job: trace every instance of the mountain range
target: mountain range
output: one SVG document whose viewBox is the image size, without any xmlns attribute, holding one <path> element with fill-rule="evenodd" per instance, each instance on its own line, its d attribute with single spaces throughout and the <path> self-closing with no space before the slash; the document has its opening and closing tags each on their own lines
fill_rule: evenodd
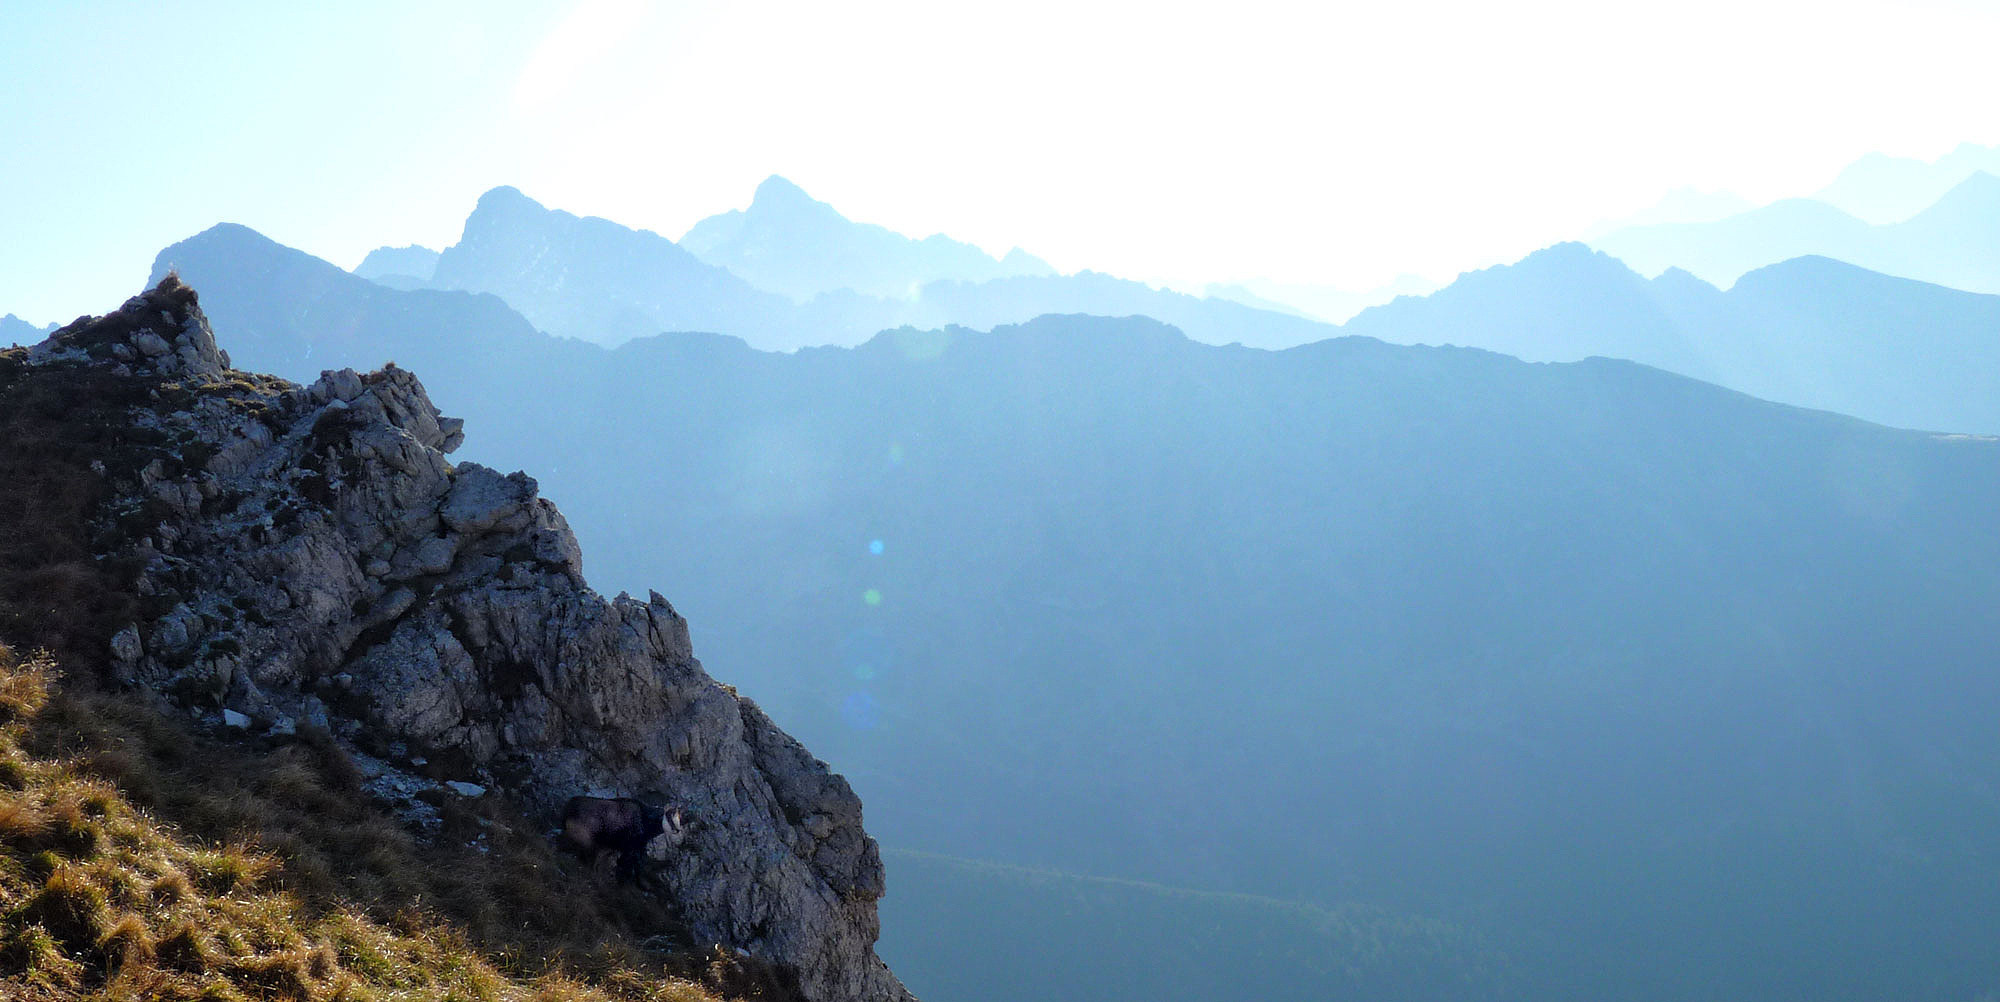
<svg viewBox="0 0 2000 1002">
<path fill-rule="evenodd" d="M 1887 276 L 1823 257 L 1799 258 L 1752 270 L 1725 292 L 1675 268 L 1650 281 L 1603 253 L 1572 242 L 1539 251 L 1514 264 L 1466 274 L 1445 289 L 1424 298 L 1408 297 L 1365 311 L 1347 323 L 1341 331 L 1407 344 L 1452 344 L 1485 348 L 1532 361 L 1573 362 L 1593 355 L 1635 360 L 1771 400 L 1843 413 L 1898 427 L 2000 435 L 2000 298 Z"/>
<path fill-rule="evenodd" d="M 853 222 L 783 178 L 773 175 L 759 185 L 747 210 L 732 210 L 700 220 L 677 243 L 705 262 L 725 269 L 759 287 L 805 303 L 820 294 L 844 290 L 884 299 L 914 298 L 933 281 L 975 282 L 1019 275 L 1050 276 L 1057 274 L 1047 263 L 1016 248 L 997 261 L 978 248 L 939 234 L 914 240 L 880 226 Z"/>
<path fill-rule="evenodd" d="M 611 346 L 642 336 L 670 331 L 701 331 L 739 336 L 758 348 L 781 350 L 824 344 L 855 345 L 884 329 L 959 324 L 984 328 L 1054 312 L 1152 316 L 1177 325 L 1201 341 L 1280 347 L 1327 337 L 1334 328 L 1303 317 L 1171 292 L 1093 272 L 1062 276 L 1016 254 L 993 265 L 1002 275 L 981 280 L 938 278 L 912 290 L 909 285 L 928 270 L 981 271 L 949 263 L 971 248 L 940 238 L 913 242 L 877 227 L 852 223 L 780 179 L 766 182 L 750 212 L 708 220 L 695 235 L 714 256 L 759 273 L 798 272 L 820 261 L 848 279 L 875 267 L 876 278 L 899 289 L 893 297 L 845 289 L 820 292 L 803 305 L 696 257 L 689 249 L 657 234 L 546 208 L 512 188 L 496 188 L 480 198 L 458 243 L 443 250 L 428 288 L 492 293 L 501 296 L 541 331 Z M 894 264 L 880 267 L 857 260 L 840 273 L 835 263 L 861 251 L 886 248 Z"/>
<path fill-rule="evenodd" d="M 2000 865 L 1987 836 L 2000 821 L 1991 622 L 2000 539 L 1981 529 L 2000 497 L 2000 442 L 1902 431 L 1780 405 L 1622 360 L 1537 365 L 1486 351 L 1343 337 L 1278 352 L 1203 344 L 1153 320 L 1052 316 L 994 331 L 891 329 L 857 346 L 774 353 L 707 333 L 640 337 L 613 350 L 542 334 L 490 295 L 385 289 L 239 228 L 219 228 L 168 250 L 243 363 L 296 372 L 392 358 L 422 372 L 437 404 L 482 431 L 462 453 L 500 469 L 533 468 L 592 554 L 591 578 L 614 588 L 656 583 L 681 595 L 704 657 L 851 778 L 885 844 L 1061 871 L 1441 919 L 1506 958 L 1506 997 L 1971 997 L 2000 980 L 1991 947 Z M 975 965 L 999 948 L 951 914 L 908 915 Z M 979 877 L 939 866 L 923 899 L 942 909 L 978 894 Z"/>
<path fill-rule="evenodd" d="M 1897 223 L 1917 213 L 1977 172 L 2000 175 L 2000 147 L 1965 143 L 1934 162 L 1873 152 L 1848 165 L 1831 183 L 1812 197 L 1873 224 Z"/>
<path fill-rule="evenodd" d="M 1923 211 L 1896 223 L 1868 223 L 1823 201 L 1791 198 L 1714 222 L 1657 224 L 1624 228 L 1591 240 L 1589 244 L 1620 259 L 1639 272 L 1652 275 L 1674 266 L 1724 287 L 1757 267 L 1807 255 L 1825 256 L 1884 273 L 1976 292 L 2000 293 L 2000 174 L 1971 173 Z"/>
<path fill-rule="evenodd" d="M 785 297 L 757 289 L 728 271 L 704 263 L 672 241 L 648 231 L 635 231 L 606 220 L 547 209 L 509 186 L 484 193 L 468 218 L 460 241 L 441 251 L 430 287 L 500 294 L 541 331 L 607 345 L 669 330 L 728 331 L 774 347 L 795 347 L 799 342 L 789 340 L 795 308 Z"/>
</svg>

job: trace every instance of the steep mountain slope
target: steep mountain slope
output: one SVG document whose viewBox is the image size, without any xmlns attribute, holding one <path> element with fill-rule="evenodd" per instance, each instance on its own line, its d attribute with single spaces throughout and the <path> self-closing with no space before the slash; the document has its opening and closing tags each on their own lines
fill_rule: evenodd
<svg viewBox="0 0 2000 1002">
<path fill-rule="evenodd" d="M 1591 245 L 1621 259 L 1643 274 L 1656 274 L 1672 266 L 1724 287 L 1755 268 L 1802 256 L 1825 256 L 1883 273 L 1982 293 L 2000 293 L 2000 176 L 1982 172 L 1969 175 L 1922 212 L 1899 223 L 1872 225 L 1822 202 L 1804 199 L 1785 200 L 1716 222 L 1650 225 L 1626 228 L 1589 240 Z"/>
<path fill-rule="evenodd" d="M 1090 272 L 1069 276 L 1021 274 L 979 282 L 938 280 L 913 291 L 904 285 L 891 298 L 844 290 L 823 293 L 804 305 L 755 289 L 729 272 L 708 266 L 663 236 L 545 209 L 509 187 L 489 191 L 468 221 L 465 239 L 443 254 L 433 287 L 495 293 L 543 331 L 608 345 L 669 330 L 731 334 L 768 351 L 827 344 L 856 345 L 882 330 L 903 326 L 935 327 L 954 323 L 980 327 L 1023 321 L 1050 311 L 1153 316 L 1181 326 L 1197 339 L 1219 344 L 1235 341 L 1271 348 L 1328 337 L 1333 328 L 1307 319 L 1250 308 L 1234 302 L 1196 298 Z M 1011 266 L 1002 272 L 1038 269 Z"/>
<path fill-rule="evenodd" d="M 540 330 L 608 345 L 666 330 L 719 330 L 737 333 L 777 347 L 789 347 L 791 304 L 780 296 L 758 290 L 727 271 L 705 264 L 671 241 L 650 232 L 630 230 L 606 220 L 546 209 L 509 186 L 487 191 L 468 218 L 460 241 L 442 252 L 433 277 L 434 288 L 499 294 Z"/>
<path fill-rule="evenodd" d="M 1014 275 L 1053 275 L 1055 271 L 1044 262 L 1016 249 L 998 261 L 976 247 L 937 234 L 917 240 L 876 225 L 851 222 L 828 204 L 815 200 L 792 183 L 775 175 L 760 183 L 747 210 L 733 210 L 701 220 L 677 242 L 708 264 L 721 267 L 759 287 L 805 303 L 821 293 L 845 289 L 868 296 L 893 299 L 913 297 L 927 283 L 943 280 L 975 282 Z"/>
<path fill-rule="evenodd" d="M 306 387 L 231 369 L 190 290 L 171 276 L 112 315 L 78 321 L 37 346 L 0 355 L 8 415 L 74 410 L 89 451 L 51 457 L 71 467 L 90 457 L 106 491 L 93 548 L 132 598 L 129 624 L 109 638 L 108 678 L 211 721 L 283 738 L 305 728 L 347 748 L 382 754 L 367 787 L 425 826 L 440 823 L 436 801 L 499 791 L 546 820 L 573 794 L 635 795 L 676 804 L 699 821 L 649 875 L 694 944 L 722 944 L 784 971 L 794 991 L 808 999 L 909 997 L 872 952 L 884 871 L 850 788 L 747 701 L 710 679 L 693 657 L 685 622 L 662 597 L 605 599 L 584 586 L 577 540 L 531 478 L 443 458 L 463 440 L 462 422 L 441 416 L 413 376 L 393 365 L 365 375 L 340 368 Z"/>
<path fill-rule="evenodd" d="M 148 285 L 163 279 L 170 266 L 207 290 L 211 307 L 220 304 L 223 329 L 258 333 L 235 340 L 234 357 L 245 369 L 309 377 L 328 367 L 375 366 L 397 357 L 409 362 L 453 360 L 442 374 L 455 406 L 461 388 L 469 389 L 516 368 L 510 358 L 593 357 L 593 347 L 581 341 L 547 337 L 495 295 L 429 290 L 395 290 L 360 278 L 322 260 L 278 244 L 248 228 L 233 224 L 220 224 L 160 252 Z M 427 386 L 437 395 L 439 383 L 427 376 Z"/>
<path fill-rule="evenodd" d="M 1876 273 L 1825 258 L 1800 258 L 1752 271 L 1725 293 L 1679 270 L 1648 281 L 1612 258 L 1578 244 L 1564 244 L 1538 252 L 1514 264 L 1467 274 L 1445 290 L 1362 312 L 1342 330 L 1405 344 L 1454 344 L 1484 348 L 1535 361 L 1574 361 L 1594 355 L 1631 359 L 1777 401 L 1850 414 L 1895 426 L 2000 435 L 2000 296 L 1974 294 Z"/>
<path fill-rule="evenodd" d="M 0 343 L 12 344 L 31 343 L 45 337 L 53 328 L 40 328 L 10 313 L 0 317 Z"/>
<path fill-rule="evenodd" d="M 1902 432 L 1776 405 L 1622 361 L 1532 365 L 1478 350 L 1401 347 L 1350 337 L 1277 353 L 1202 345 L 1149 321 L 1054 317 L 994 332 L 894 330 L 855 348 L 764 354 L 726 337 L 645 338 L 613 351 L 382 326 L 357 350 L 422 365 L 446 402 L 489 429 L 487 463 L 543 470 L 611 582 L 665 581 L 686 594 L 705 650 L 852 777 L 890 844 L 1162 883 L 1450 917 L 1507 954 L 1517 997 L 1960 997 L 2000 986 L 1991 950 L 2000 865 L 1986 836 L 2000 820 L 1991 620 L 2000 539 L 1980 528 L 2000 498 L 2000 442 Z M 334 315 L 287 316 L 288 327 L 244 332 L 285 352 Z M 205 274 L 218 318 L 260 286 Z"/>
</svg>

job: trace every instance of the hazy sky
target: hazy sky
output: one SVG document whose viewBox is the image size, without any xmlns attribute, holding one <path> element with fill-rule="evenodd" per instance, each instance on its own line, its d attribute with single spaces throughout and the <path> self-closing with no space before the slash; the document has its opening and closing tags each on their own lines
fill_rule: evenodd
<svg viewBox="0 0 2000 1002">
<path fill-rule="evenodd" d="M 1267 3 L 924 2 L 759 4 L 345 2 L 339 5 L 31 2 L 9 4 L 0 60 L 0 307 L 39 323 L 110 309 L 137 288 L 159 248 L 227 219 L 349 267 L 376 244 L 450 244 L 480 191 L 512 183 L 546 204 L 678 235 L 701 216 L 745 204 L 759 179 L 779 172 L 851 216 L 917 235 L 943 231 L 998 251 L 1019 244 L 1066 270 L 1087 267 L 1157 282 L 1258 277 L 1364 286 L 1404 271 L 1445 277 L 1578 234 L 1594 221 L 1640 209 L 1678 185 L 1727 188 L 1758 200 L 1814 191 L 1848 161 L 1871 150 L 1933 159 L 1963 141 L 2000 143 L 1992 68 L 2000 2 L 1764 0 Z"/>
</svg>

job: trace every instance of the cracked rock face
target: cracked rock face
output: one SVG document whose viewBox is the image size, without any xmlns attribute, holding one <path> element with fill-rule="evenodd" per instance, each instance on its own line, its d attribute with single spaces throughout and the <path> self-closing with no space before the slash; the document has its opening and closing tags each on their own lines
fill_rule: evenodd
<svg viewBox="0 0 2000 1002">
<path fill-rule="evenodd" d="M 572 794 L 630 795 L 678 806 L 701 822 L 656 870 L 695 936 L 792 968 L 807 999 L 908 999 L 908 993 L 873 952 L 885 871 L 851 788 L 747 701 L 709 677 L 693 655 L 686 623 L 663 597 L 605 599 L 584 585 L 581 552 L 563 517 L 528 476 L 445 459 L 463 438 L 460 422 L 440 416 L 414 375 L 401 369 L 327 372 L 310 387 L 230 370 L 189 290 L 172 277 L 112 315 L 70 326 L 30 351 L 30 364 L 107 365 L 135 379 L 159 380 L 159 408 L 134 407 L 132 419 L 175 445 L 174 461 L 154 461 L 118 487 L 126 508 L 159 517 L 137 543 L 140 594 L 175 600 L 163 615 L 117 633 L 110 649 L 126 678 L 184 706 L 222 706 L 234 720 L 283 733 L 300 720 L 343 736 L 382 734 L 452 768 L 468 789 L 499 787 L 551 819 Z"/>
</svg>

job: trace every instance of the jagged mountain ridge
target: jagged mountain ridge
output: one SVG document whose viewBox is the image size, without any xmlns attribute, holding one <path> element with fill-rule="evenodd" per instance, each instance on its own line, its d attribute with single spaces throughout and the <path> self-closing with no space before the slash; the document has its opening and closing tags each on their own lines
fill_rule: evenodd
<svg viewBox="0 0 2000 1002">
<path fill-rule="evenodd" d="M 1593 356 L 1629 359 L 1781 402 L 1843 413 L 1896 427 L 2000 435 L 2000 298 L 1880 274 L 1824 257 L 1799 258 L 1760 268 L 1722 291 L 1677 268 L 1649 281 L 1606 253 L 1572 242 L 1539 251 L 1513 264 L 1465 274 L 1449 287 L 1424 298 L 1409 297 L 1365 311 L 1343 326 L 1342 331 L 1404 344 L 1454 344 L 1494 350 L 1530 361 L 1570 362 Z"/>
<path fill-rule="evenodd" d="M 722 267 L 759 287 L 804 303 L 819 295 L 844 289 L 867 296 L 890 299 L 911 298 L 930 282 L 945 280 L 975 282 L 1016 275 L 1054 275 L 1054 268 L 1017 248 L 997 260 L 976 247 L 938 234 L 915 240 L 874 224 L 855 223 L 783 178 L 773 175 L 757 186 L 750 207 L 709 216 L 692 226 L 677 243 L 709 264 Z"/>
<path fill-rule="evenodd" d="M 132 391 L 131 441 L 160 443 L 143 467 L 124 454 L 106 471 L 120 494 L 112 509 L 135 529 L 126 558 L 140 566 L 135 588 L 156 610 L 113 637 L 114 672 L 130 683 L 197 710 L 219 704 L 235 720 L 276 733 L 311 724 L 351 741 L 367 736 L 408 744 L 462 772 L 462 780 L 502 788 L 545 814 L 575 792 L 660 796 L 686 808 L 704 823 L 656 871 L 698 940 L 728 945 L 790 970 L 807 999 L 909 998 L 872 951 L 883 876 L 878 850 L 860 826 L 860 804 L 847 785 L 747 701 L 710 679 L 693 657 L 685 622 L 663 598 L 606 600 L 584 586 L 576 538 L 529 477 L 443 459 L 462 439 L 461 422 L 441 417 L 413 375 L 393 366 L 375 372 L 331 371 L 308 387 L 241 373 L 218 348 L 192 291 L 172 277 L 112 314 L 75 322 L 25 353 L 29 369 L 90 368 Z M 432 785 L 391 768 L 377 785 L 391 797 Z"/>
<path fill-rule="evenodd" d="M 1897 427 L 2000 434 L 2000 333 L 2000 299 L 1877 274 L 1824 259 L 1801 259 L 1757 271 L 1726 292 L 1676 270 L 1649 281 L 1603 253 L 1572 242 L 1539 251 L 1514 264 L 1466 274 L 1444 290 L 1366 310 L 1335 331 L 1402 344 L 1452 344 L 1496 351 L 1532 361 L 1573 361 L 1592 356 L 1627 358 L 1780 402 L 1844 413 Z M 496 296 L 384 289 L 237 225 L 223 224 L 162 251 L 153 265 L 153 281 L 174 264 L 217 293 L 233 327 L 258 334 L 241 347 L 254 368 L 294 374 L 315 373 L 326 358 L 404 357 L 420 345 L 463 344 L 466 350 L 436 355 L 433 382 L 461 372 L 495 380 L 510 363 L 502 346 L 560 367 L 593 367 L 594 347 L 546 338 Z M 1087 274 L 1062 279 L 1072 287 L 1099 280 L 1114 298 L 1127 283 Z M 1114 315 L 1143 304 L 1120 300 L 1076 310 Z M 992 327 L 1006 314 L 977 310 L 975 302 L 959 312 Z M 1271 314 L 1245 310 L 1242 323 L 1255 325 Z M 1024 278 L 1006 281 L 1034 285 L 1048 280 Z"/>
<path fill-rule="evenodd" d="M 1588 240 L 1591 245 L 1622 260 L 1641 273 L 1652 275 L 1676 266 L 1720 286 L 1729 286 L 1747 271 L 1801 256 L 1824 256 L 1878 272 L 1980 293 L 2000 293 L 2000 175 L 1975 171 L 1921 212 L 1897 223 L 1870 224 L 1826 203 L 1809 199 L 1787 199 L 1715 222 L 1663 224 L 1629 227 Z"/>
<path fill-rule="evenodd" d="M 55 329 L 56 325 L 52 324 L 45 327 L 38 327 L 10 313 L 0 317 L 0 342 L 13 343 L 32 342 L 40 339 Z"/>
<path fill-rule="evenodd" d="M 1221 300 L 1201 299 L 1091 272 L 1068 275 L 1013 274 L 984 281 L 937 280 L 921 287 L 914 296 L 881 297 L 845 290 L 822 293 L 803 305 L 758 289 L 725 269 L 710 266 L 664 236 L 546 208 L 511 187 L 488 192 L 468 219 L 464 239 L 443 252 L 432 288 L 490 293 L 500 297 L 542 331 L 614 347 L 636 337 L 672 331 L 722 333 L 767 350 L 861 343 L 879 331 L 902 326 L 934 327 L 955 324 L 983 327 L 1026 320 L 1045 313 L 1153 316 L 1181 327 L 1202 341 L 1276 347 L 1320 339 L 1334 332 L 1328 324 Z"/>
<path fill-rule="evenodd" d="M 603 219 L 547 209 L 512 187 L 500 187 L 483 194 L 467 220 L 461 239 L 441 253 L 430 284 L 433 288 L 498 294 L 542 331 L 608 345 L 666 330 L 723 330 L 758 338 L 773 338 L 785 346 L 792 305 L 781 296 L 759 290 L 727 271 L 706 264 L 670 240 L 647 231 L 634 231 Z"/>
</svg>

